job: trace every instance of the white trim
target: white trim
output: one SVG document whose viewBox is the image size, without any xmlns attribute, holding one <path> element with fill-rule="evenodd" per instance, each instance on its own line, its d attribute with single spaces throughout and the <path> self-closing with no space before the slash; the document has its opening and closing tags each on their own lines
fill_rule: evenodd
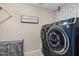
<svg viewBox="0 0 79 59">
<path fill-rule="evenodd" d="M 35 50 L 27 52 L 24 53 L 25 56 L 42 56 L 42 54 L 41 49 L 37 49 L 39 50 Z"/>
</svg>

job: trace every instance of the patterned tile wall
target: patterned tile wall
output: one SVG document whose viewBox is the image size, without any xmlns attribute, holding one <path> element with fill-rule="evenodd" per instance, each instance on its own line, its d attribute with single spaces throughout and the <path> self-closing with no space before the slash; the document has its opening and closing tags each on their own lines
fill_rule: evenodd
<svg viewBox="0 0 79 59">
<path fill-rule="evenodd" d="M 77 3 L 68 3 L 64 4 L 61 8 L 60 11 L 56 11 L 56 13 L 55 17 L 56 21 L 63 20 L 74 17 L 78 16 L 79 10 L 78 12 L 79 8 L 79 6 L 78 8 L 79 4 Z"/>
</svg>

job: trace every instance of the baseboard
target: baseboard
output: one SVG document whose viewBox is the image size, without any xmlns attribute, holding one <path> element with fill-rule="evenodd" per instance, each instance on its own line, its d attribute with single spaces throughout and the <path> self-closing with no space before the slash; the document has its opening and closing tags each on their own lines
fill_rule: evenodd
<svg viewBox="0 0 79 59">
<path fill-rule="evenodd" d="M 37 49 L 39 50 L 29 51 L 31 52 L 25 52 L 24 55 L 27 56 L 43 56 L 42 51 L 41 53 L 41 49 Z"/>
</svg>

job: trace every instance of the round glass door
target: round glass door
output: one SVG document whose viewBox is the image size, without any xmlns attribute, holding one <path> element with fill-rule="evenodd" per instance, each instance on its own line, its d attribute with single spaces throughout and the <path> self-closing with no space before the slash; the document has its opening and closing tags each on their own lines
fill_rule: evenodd
<svg viewBox="0 0 79 59">
<path fill-rule="evenodd" d="M 52 26 L 47 33 L 47 38 L 48 44 L 51 50 L 55 53 L 59 55 L 65 54 L 67 51 L 69 47 L 69 40 L 68 36 L 64 30 L 60 27 L 56 26 Z"/>
</svg>

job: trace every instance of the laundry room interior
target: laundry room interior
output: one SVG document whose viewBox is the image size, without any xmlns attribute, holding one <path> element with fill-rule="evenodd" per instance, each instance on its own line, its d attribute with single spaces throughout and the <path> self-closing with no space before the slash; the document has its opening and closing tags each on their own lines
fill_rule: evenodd
<svg viewBox="0 0 79 59">
<path fill-rule="evenodd" d="M 77 55 L 78 57 L 78 54 L 79 56 L 78 51 L 79 53 L 78 48 L 79 50 L 78 45 L 78 40 L 79 36 L 78 38 L 79 31 L 78 33 L 79 26 L 78 28 L 79 20 L 78 22 L 79 18 L 78 19 L 79 15 L 79 3 L 0 3 L 0 56 L 62 56 L 60 55 L 69 56 L 73 56 Z M 55 27 L 56 26 L 58 27 Z"/>
</svg>

